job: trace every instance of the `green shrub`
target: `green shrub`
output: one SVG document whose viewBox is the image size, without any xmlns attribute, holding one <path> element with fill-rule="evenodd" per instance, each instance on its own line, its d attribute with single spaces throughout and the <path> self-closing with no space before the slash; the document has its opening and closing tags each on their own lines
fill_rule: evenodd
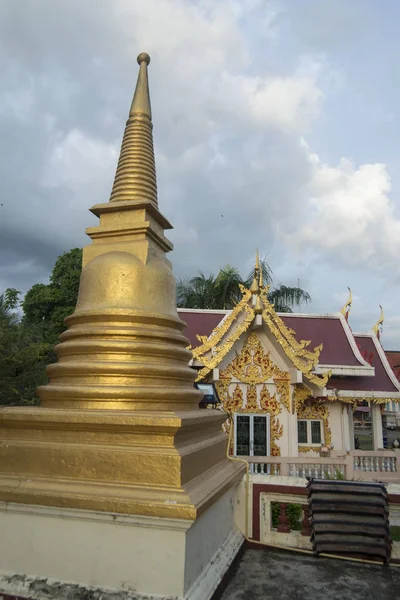
<svg viewBox="0 0 400 600">
<path fill-rule="evenodd" d="M 400 542 L 400 526 L 391 526 L 390 528 L 390 532 L 392 540 L 395 541 Z"/>
<path fill-rule="evenodd" d="M 291 530 L 301 530 L 301 521 L 303 516 L 303 512 L 301 504 L 287 504 L 286 507 L 287 516 L 289 524 Z M 276 502 L 271 502 L 272 528 L 277 528 L 279 524 L 280 503 Z"/>
</svg>

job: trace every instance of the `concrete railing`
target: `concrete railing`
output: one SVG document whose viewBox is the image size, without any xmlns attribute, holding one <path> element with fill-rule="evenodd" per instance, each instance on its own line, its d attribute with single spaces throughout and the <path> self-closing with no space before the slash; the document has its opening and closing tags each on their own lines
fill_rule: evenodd
<svg viewBox="0 0 400 600">
<path fill-rule="evenodd" d="M 249 462 L 251 474 L 283 476 L 302 478 L 312 477 L 321 479 L 332 478 L 368 480 L 383 478 L 388 481 L 400 483 L 400 474 L 397 470 L 397 461 L 396 452 L 388 451 L 377 451 L 373 452 L 353 451 L 348 454 L 337 452 L 329 458 L 325 457 L 241 457 Z"/>
<path fill-rule="evenodd" d="M 397 466 L 396 453 L 394 452 L 381 451 L 373 452 L 354 451 L 351 454 L 353 458 L 353 467 L 354 471 L 393 473 L 397 472 Z"/>
</svg>

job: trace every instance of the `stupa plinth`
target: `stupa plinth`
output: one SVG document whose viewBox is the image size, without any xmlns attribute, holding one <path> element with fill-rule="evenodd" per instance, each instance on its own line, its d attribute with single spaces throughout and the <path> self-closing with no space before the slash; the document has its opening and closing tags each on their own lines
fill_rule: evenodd
<svg viewBox="0 0 400 600">
<path fill-rule="evenodd" d="M 243 540 L 233 523 L 233 500 L 236 484 L 243 475 L 243 466 L 226 458 L 227 439 L 220 426 L 226 417 L 222 412 L 198 409 L 201 393 L 194 388 L 195 373 L 188 365 L 191 356 L 184 333 L 185 324 L 177 315 L 175 281 L 166 253 L 173 249 L 163 232 L 172 227 L 158 209 L 157 189 L 147 68 L 151 58 L 144 52 L 138 56 L 139 76 L 124 135 L 110 201 L 90 209 L 100 220 L 99 226 L 86 229 L 93 242 L 84 248 L 82 273 L 76 310 L 66 321 L 68 327 L 56 348 L 58 362 L 48 367 L 49 384 L 38 389 L 40 407 L 2 408 L 0 414 L 0 529 L 11 537 L 0 554 L 1 569 L 7 573 L 35 576 L 110 589 L 134 589 L 139 595 L 194 598 L 192 592 L 206 579 L 210 594 Z M 40 550 L 40 557 L 18 550 L 25 543 Z M 212 564 L 219 551 L 224 557 L 220 574 Z M 109 563 L 116 568 L 110 574 Z M 79 543 L 85 552 L 77 550 Z"/>
</svg>

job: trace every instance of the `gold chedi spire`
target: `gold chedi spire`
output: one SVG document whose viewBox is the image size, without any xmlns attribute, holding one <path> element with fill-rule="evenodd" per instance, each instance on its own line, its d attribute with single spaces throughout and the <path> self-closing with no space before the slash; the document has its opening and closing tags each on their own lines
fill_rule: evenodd
<svg viewBox="0 0 400 600">
<path fill-rule="evenodd" d="M 152 130 L 153 129 L 147 70 L 150 59 L 149 55 L 145 53 L 140 53 L 137 59 L 140 68 L 136 87 L 124 133 L 118 165 L 110 198 L 110 202 L 129 201 L 149 199 L 157 205 L 157 189 Z"/>
<path fill-rule="evenodd" d="M 54 348 L 59 362 L 48 367 L 49 384 L 39 387 L 40 407 L 5 408 L 0 413 L 0 501 L 17 502 L 153 516 L 194 519 L 243 476 L 243 467 L 226 459 L 226 437 L 221 428 L 226 416 L 221 412 L 198 409 L 202 394 L 194 388 L 196 372 L 189 367 L 190 353 L 184 332 L 185 324 L 177 315 L 175 280 L 166 253 L 173 249 L 163 232 L 171 226 L 158 210 L 157 203 L 150 104 L 147 75 L 148 55 L 140 54 L 138 80 L 125 132 L 110 202 L 94 206 L 91 210 L 100 219 L 99 226 L 86 229 L 92 242 L 83 249 L 83 264 L 76 310 L 66 321 L 68 328 L 60 337 L 60 344 Z"/>
<path fill-rule="evenodd" d="M 59 362 L 48 368 L 49 384 L 38 389 L 42 405 L 50 407 L 117 408 L 157 410 L 164 409 L 198 409 L 199 392 L 193 388 L 194 372 L 188 365 L 190 355 L 186 349 L 187 341 L 182 332 L 184 325 L 177 315 L 175 283 L 170 264 L 165 255 L 173 246 L 163 235 L 163 227 L 172 228 L 158 210 L 153 192 L 156 188 L 147 68 L 151 58 L 142 52 L 138 57 L 139 75 L 125 131 L 110 203 L 95 206 L 91 211 L 100 216 L 100 226 L 86 230 L 94 242 L 83 249 L 83 267 L 77 304 L 74 314 L 66 319 L 68 330 L 61 335 L 56 351 Z"/>
</svg>

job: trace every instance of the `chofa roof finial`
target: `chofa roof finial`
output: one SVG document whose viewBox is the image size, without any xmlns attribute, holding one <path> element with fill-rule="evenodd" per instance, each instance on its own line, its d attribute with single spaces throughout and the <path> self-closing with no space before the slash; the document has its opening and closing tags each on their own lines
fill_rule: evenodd
<svg viewBox="0 0 400 600">
<path fill-rule="evenodd" d="M 349 297 L 347 301 L 342 308 L 340 312 L 342 313 L 346 320 L 347 322 L 351 308 L 353 298 L 352 295 L 352 291 L 350 287 L 348 287 L 349 293 Z"/>
</svg>

